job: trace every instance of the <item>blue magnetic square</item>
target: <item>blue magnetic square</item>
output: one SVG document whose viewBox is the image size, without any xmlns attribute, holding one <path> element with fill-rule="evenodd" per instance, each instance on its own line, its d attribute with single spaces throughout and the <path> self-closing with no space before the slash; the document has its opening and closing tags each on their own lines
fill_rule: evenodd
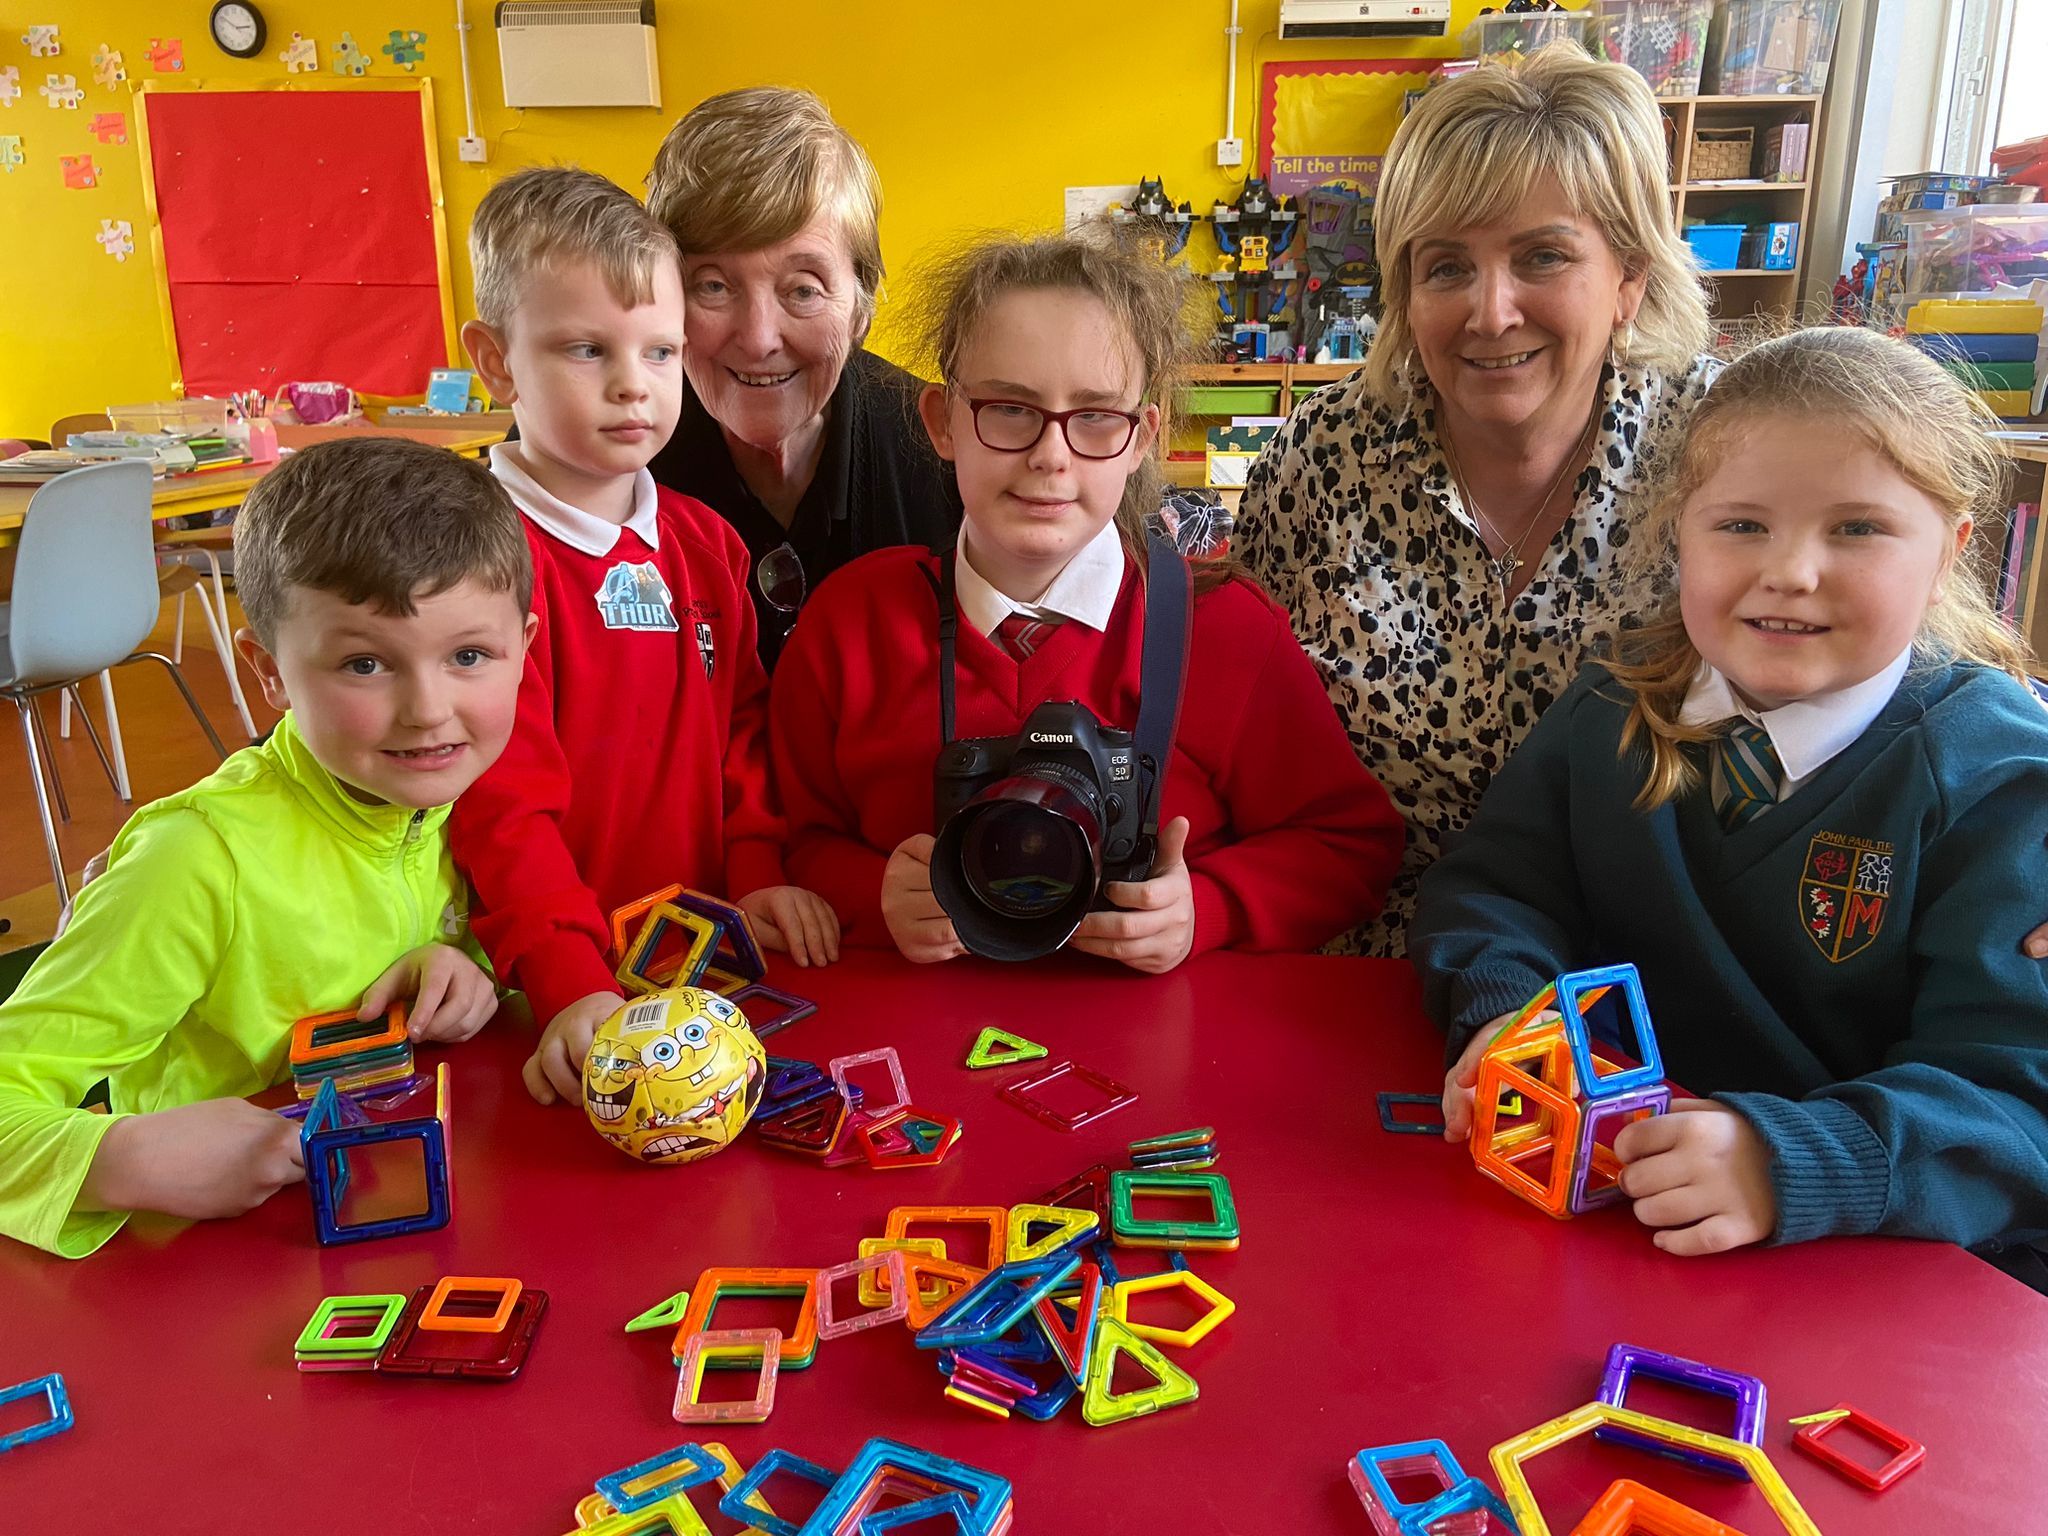
<svg viewBox="0 0 2048 1536">
<path fill-rule="evenodd" d="M 1441 1095 L 1382 1092 L 1377 1095 L 1379 1120 L 1383 1131 L 1397 1134 L 1442 1135 L 1447 1128 L 1441 1118 Z M 1395 1117 L 1394 1106 L 1401 1104 L 1425 1105 L 1439 1110 L 1439 1117 L 1434 1121 L 1401 1121 Z"/>
<path fill-rule="evenodd" d="M 1080 1266 L 1080 1255 L 1068 1249 L 1042 1258 L 1005 1264 L 983 1276 L 913 1337 L 917 1347 L 933 1349 L 980 1345 L 1000 1337 L 1030 1315 L 1038 1302 L 1053 1293 Z"/>
<path fill-rule="evenodd" d="M 1380 1506 L 1405 1526 L 1404 1516 L 1410 1511 L 1428 1506 L 1403 1502 L 1394 1495 L 1383 1468 L 1386 1463 L 1416 1458 L 1432 1458 L 1437 1461 L 1452 1490 L 1468 1479 L 1446 1443 L 1439 1439 L 1395 1444 L 1361 1450 L 1355 1459 Z"/>
<path fill-rule="evenodd" d="M 1598 1099 L 1662 1083 L 1664 1077 L 1660 1053 L 1636 967 L 1630 963 L 1560 975 L 1556 981 L 1557 1008 L 1563 1019 L 1581 1094 L 1588 1099 Z M 1581 1007 L 1581 995 L 1603 988 L 1618 989 L 1623 1011 L 1635 1034 L 1634 1046 L 1639 1065 L 1596 1076 L 1591 1051 L 1591 1037 Z"/>
<path fill-rule="evenodd" d="M 1397 1520 L 1401 1536 L 1428 1536 L 1433 1526 L 1450 1516 L 1483 1511 L 1490 1517 L 1486 1528 L 1489 1536 L 1519 1536 L 1519 1529 L 1506 1505 L 1477 1478 L 1464 1477 L 1448 1489 L 1422 1504 L 1414 1506 Z"/>
<path fill-rule="evenodd" d="M 858 1528 L 859 1536 L 886 1536 L 887 1532 L 947 1515 L 954 1519 L 956 1531 L 967 1533 L 976 1531 L 971 1507 L 962 1494 L 955 1490 L 936 1496 L 862 1517 Z"/>
<path fill-rule="evenodd" d="M 675 1493 L 714 1480 L 724 1471 L 717 1458 L 695 1443 L 686 1443 L 598 1480 L 595 1489 L 606 1498 L 620 1515 L 634 1513 Z M 627 1493 L 628 1485 L 659 1471 L 675 1466 L 682 1462 L 681 1468 L 637 1494 Z"/>
<path fill-rule="evenodd" d="M 438 1118 L 418 1119 L 353 1126 L 321 1132 L 311 1139 L 304 1167 L 320 1242 L 325 1246 L 439 1229 L 449 1222 L 452 1212 L 443 1128 Z M 348 1153 L 363 1146 L 384 1144 L 417 1139 L 421 1147 L 427 1204 L 424 1210 L 411 1215 L 370 1222 L 346 1223 L 340 1219 L 340 1203 L 349 1183 Z"/>
<path fill-rule="evenodd" d="M 970 1502 L 972 1523 L 964 1528 L 968 1536 L 986 1536 L 1012 1496 L 1011 1484 L 1000 1476 L 918 1448 L 876 1437 L 866 1442 L 845 1473 L 814 1512 L 804 1529 L 819 1532 L 834 1532 L 846 1521 L 877 1477 L 888 1469 L 908 1473 L 949 1490 L 957 1490 Z M 759 1516 L 758 1510 L 744 1510 L 734 1518 Z"/>
<path fill-rule="evenodd" d="M 0 1406 L 39 1395 L 46 1399 L 48 1415 L 45 1420 L 0 1437 L 0 1454 L 73 1428 L 74 1418 L 63 1378 L 59 1372 L 50 1374 L 0 1390 Z"/>
<path fill-rule="evenodd" d="M 718 1508 L 728 1518 L 771 1536 L 798 1536 L 799 1528 L 795 1523 L 770 1513 L 765 1506 L 749 1502 L 768 1479 L 778 1471 L 802 1478 L 829 1490 L 841 1483 L 840 1475 L 782 1449 L 776 1448 L 767 1451 L 719 1501 Z M 815 1513 L 805 1527 L 815 1524 L 817 1517 Z"/>
</svg>

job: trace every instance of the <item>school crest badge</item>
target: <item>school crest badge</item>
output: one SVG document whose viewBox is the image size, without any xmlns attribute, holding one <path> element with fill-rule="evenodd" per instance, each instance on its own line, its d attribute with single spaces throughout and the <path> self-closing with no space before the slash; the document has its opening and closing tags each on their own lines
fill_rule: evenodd
<svg viewBox="0 0 2048 1536">
<path fill-rule="evenodd" d="M 679 627 L 673 611 L 671 594 L 654 563 L 649 561 L 635 564 L 620 563 L 609 570 L 596 594 L 596 601 L 606 628 L 674 632 Z"/>
<path fill-rule="evenodd" d="M 1867 949 L 1880 932 L 1891 893 L 1894 849 L 1891 844 L 1822 831 L 1810 841 L 1798 894 L 1800 923 L 1810 940 L 1831 963 L 1839 963 Z"/>
</svg>

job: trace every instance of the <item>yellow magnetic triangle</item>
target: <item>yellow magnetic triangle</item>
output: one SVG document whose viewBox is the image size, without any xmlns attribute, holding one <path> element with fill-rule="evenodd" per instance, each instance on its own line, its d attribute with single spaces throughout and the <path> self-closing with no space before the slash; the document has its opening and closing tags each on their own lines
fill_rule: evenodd
<svg viewBox="0 0 2048 1536">
<path fill-rule="evenodd" d="M 992 1026 L 982 1029 L 965 1062 L 966 1068 L 975 1069 L 1002 1066 L 1042 1058 L 1049 1054 L 1048 1047 Z"/>
<path fill-rule="evenodd" d="M 1135 1335 L 1126 1324 L 1105 1316 L 1098 1323 L 1083 1399 L 1083 1419 L 1091 1426 L 1106 1425 L 1194 1401 L 1200 1393 L 1197 1381 L 1187 1372 L 1170 1360 L 1152 1343 Z M 1121 1353 L 1155 1378 L 1155 1385 L 1119 1394 L 1112 1391 L 1116 1360 Z"/>
<path fill-rule="evenodd" d="M 1070 1245 L 1075 1239 L 1092 1233 L 1099 1225 L 1099 1217 L 1095 1211 L 1033 1204 L 1022 1204 L 1009 1208 L 1005 1256 L 1006 1262 L 1016 1262 L 1045 1256 Z M 1030 1233 L 1032 1226 L 1051 1226 L 1055 1230 L 1041 1237 L 1031 1238 Z"/>
</svg>

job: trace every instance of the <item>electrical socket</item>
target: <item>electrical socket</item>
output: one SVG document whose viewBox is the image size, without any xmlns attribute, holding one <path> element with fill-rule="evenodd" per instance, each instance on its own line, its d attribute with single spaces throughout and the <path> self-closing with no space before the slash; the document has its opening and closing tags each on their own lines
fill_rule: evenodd
<svg viewBox="0 0 2048 1536">
<path fill-rule="evenodd" d="M 463 137 L 458 142 L 458 157 L 464 163 L 480 164 L 488 161 L 488 145 L 483 137 Z"/>
<path fill-rule="evenodd" d="M 1244 147 L 1242 138 L 1219 138 L 1216 142 L 1216 162 L 1219 167 L 1233 167 L 1242 164 Z"/>
</svg>

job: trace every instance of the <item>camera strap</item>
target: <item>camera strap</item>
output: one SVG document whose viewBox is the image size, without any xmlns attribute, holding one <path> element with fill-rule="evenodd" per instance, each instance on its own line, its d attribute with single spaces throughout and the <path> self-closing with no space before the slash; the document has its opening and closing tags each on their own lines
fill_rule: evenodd
<svg viewBox="0 0 2048 1536">
<path fill-rule="evenodd" d="M 1141 835 L 1148 847 L 1156 847 L 1165 776 L 1182 704 L 1191 624 L 1192 580 L 1188 562 L 1168 540 L 1148 530 L 1146 602 L 1141 658 L 1141 696 L 1133 741 L 1145 779 Z M 957 545 L 938 550 L 938 576 L 925 572 L 938 598 L 939 694 L 942 747 L 955 742 L 955 648 L 958 620 L 954 575 Z"/>
<path fill-rule="evenodd" d="M 1142 771 L 1147 773 L 1140 836 L 1150 858 L 1155 853 L 1166 771 L 1182 705 L 1191 624 L 1192 578 L 1188 562 L 1172 544 L 1155 531 L 1148 531 L 1147 587 L 1145 621 L 1141 660 L 1141 697 L 1133 738 Z"/>
</svg>

